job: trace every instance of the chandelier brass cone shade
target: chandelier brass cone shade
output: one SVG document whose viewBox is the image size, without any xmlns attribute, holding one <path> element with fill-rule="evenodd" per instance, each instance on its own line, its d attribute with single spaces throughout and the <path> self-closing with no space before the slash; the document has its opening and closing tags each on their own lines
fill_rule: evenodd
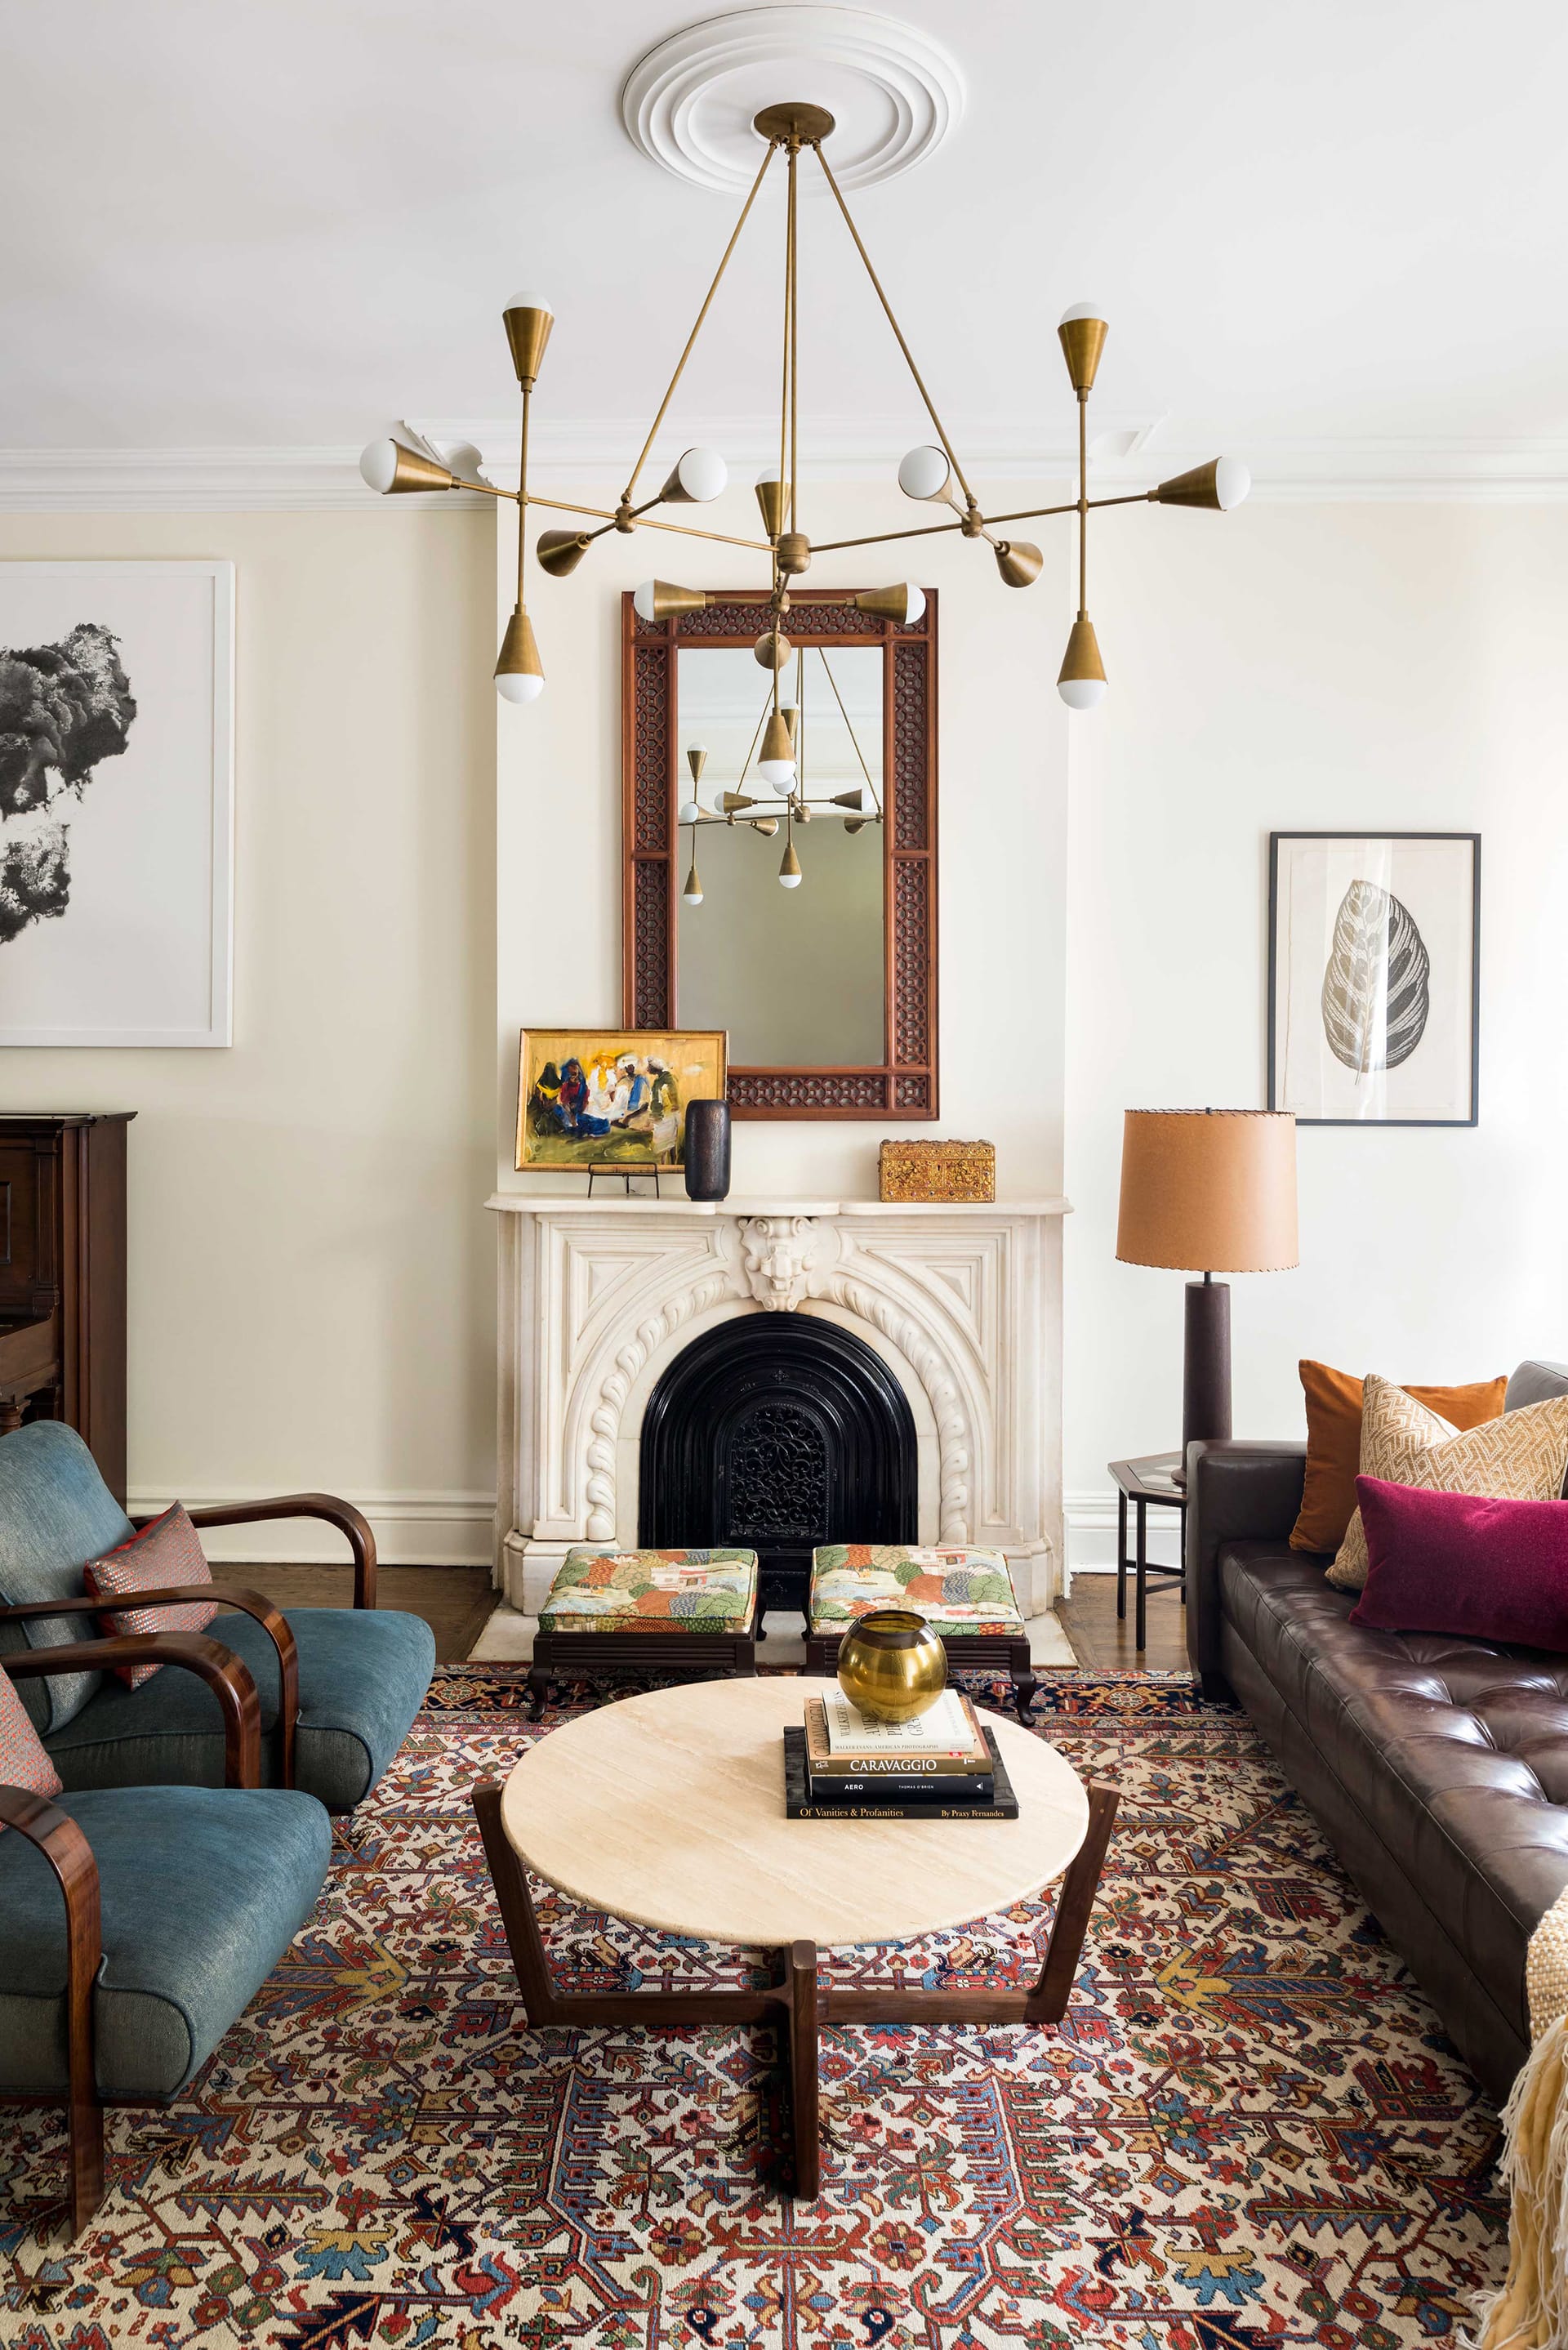
<svg viewBox="0 0 1568 2350">
<path fill-rule="evenodd" d="M 528 445 L 531 400 L 555 324 L 552 306 L 535 293 L 515 295 L 502 315 L 522 400 L 518 488 L 502 490 L 484 479 L 470 445 L 442 452 L 405 424 L 365 450 L 359 469 L 369 486 L 383 495 L 467 489 L 518 505 L 517 592 L 495 674 L 499 691 L 510 701 L 532 700 L 543 688 L 543 670 L 525 604 L 525 556 L 529 512 L 534 506 L 585 518 L 595 526 L 544 531 L 535 546 L 539 566 L 549 577 L 570 576 L 597 537 L 649 528 L 753 551 L 767 560 L 770 623 L 753 648 L 759 663 L 777 675 L 793 655 L 782 624 L 790 608 L 789 582 L 809 569 L 815 548 L 799 518 L 798 179 L 803 155 L 814 158 L 881 307 L 936 438 L 906 454 L 898 468 L 898 485 L 910 499 L 949 508 L 954 518 L 820 544 L 815 552 L 836 551 L 953 532 L 989 543 L 1002 583 L 1013 589 L 1032 586 L 1043 567 L 1039 547 L 998 535 L 1003 525 L 1069 513 L 1078 515 L 1078 609 L 1058 686 L 1071 707 L 1089 708 L 1105 692 L 1105 676 L 1086 605 L 1087 517 L 1094 509 L 1145 502 L 1210 511 L 1225 511 L 1247 494 L 1248 473 L 1240 461 L 1220 458 L 1143 493 L 1088 499 L 1086 408 L 1102 359 L 1108 328 L 1094 304 L 1076 304 L 1062 317 L 1057 333 L 1078 407 L 1078 496 L 1066 504 L 997 516 L 982 512 L 823 150 L 835 129 L 833 116 L 818 105 L 790 101 L 765 107 L 753 120 L 766 150 L 649 431 L 613 510 L 540 496 L 529 485 Z M 722 494 L 729 479 L 722 456 L 702 447 L 685 450 L 654 494 L 638 503 L 638 485 L 763 182 L 781 155 L 786 182 L 778 452 L 753 484 L 763 537 L 705 529 L 675 517 Z M 677 626 L 707 605 L 703 591 L 653 578 L 636 590 L 636 609 L 646 627 Z M 921 589 L 909 582 L 857 595 L 858 609 L 894 627 L 916 627 L 925 608 Z M 660 504 L 676 513 L 656 518 Z"/>
</svg>

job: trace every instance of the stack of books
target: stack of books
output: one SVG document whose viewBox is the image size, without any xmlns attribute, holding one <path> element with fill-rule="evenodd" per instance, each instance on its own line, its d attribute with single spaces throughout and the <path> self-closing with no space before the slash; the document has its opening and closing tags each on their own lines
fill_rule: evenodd
<svg viewBox="0 0 1568 2350">
<path fill-rule="evenodd" d="M 838 1690 L 807 1701 L 804 1727 L 784 1730 L 786 1815 L 792 1818 L 1010 1819 L 1018 1817 L 1018 1804 L 992 1732 L 983 1729 L 968 1700 L 950 1689 L 927 1712 L 904 1723 L 888 1723 L 865 1717 Z"/>
</svg>

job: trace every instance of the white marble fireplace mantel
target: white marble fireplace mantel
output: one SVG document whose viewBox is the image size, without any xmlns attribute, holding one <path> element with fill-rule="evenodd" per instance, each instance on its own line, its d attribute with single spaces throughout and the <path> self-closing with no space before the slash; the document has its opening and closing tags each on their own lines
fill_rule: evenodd
<svg viewBox="0 0 1568 2350">
<path fill-rule="evenodd" d="M 908 1203 L 767 1195 L 719 1201 L 552 1194 L 530 1189 L 492 1195 L 501 1231 L 500 1447 L 495 1577 L 514 1607 L 535 1616 L 557 1565 L 574 1542 L 630 1546 L 638 1537 L 639 1441 L 644 1407 L 664 1370 L 691 1341 L 724 1321 L 764 1311 L 820 1315 L 856 1333 L 882 1357 L 905 1389 L 919 1442 L 919 1539 L 992 1545 L 1007 1552 L 1026 1614 L 1045 1612 L 1057 1592 L 1062 1555 L 1060 1471 L 1061 1220 L 1071 1209 L 1062 1197 L 980 1203 Z"/>
</svg>

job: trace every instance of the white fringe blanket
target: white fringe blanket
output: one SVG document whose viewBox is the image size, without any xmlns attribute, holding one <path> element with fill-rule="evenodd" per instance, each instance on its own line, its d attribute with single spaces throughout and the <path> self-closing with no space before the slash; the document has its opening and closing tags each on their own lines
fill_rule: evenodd
<svg viewBox="0 0 1568 2350">
<path fill-rule="evenodd" d="M 1505 2146 L 1501 2172 L 1511 2194 L 1510 2266 L 1504 2287 L 1478 2304 L 1480 2350 L 1568 2350 L 1568 1897 L 1565 1890 L 1532 1935 L 1527 1956 L 1527 1988 L 1532 2045 L 1503 2111 Z"/>
</svg>

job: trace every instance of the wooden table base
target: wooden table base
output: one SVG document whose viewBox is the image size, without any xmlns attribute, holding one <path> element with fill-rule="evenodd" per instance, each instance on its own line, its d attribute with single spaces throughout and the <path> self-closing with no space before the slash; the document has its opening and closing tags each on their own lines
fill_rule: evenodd
<svg viewBox="0 0 1568 2350">
<path fill-rule="evenodd" d="M 1084 1842 L 1064 1876 L 1044 1963 L 1037 1981 L 1025 1991 L 909 1989 L 898 1986 L 838 1988 L 819 1979 L 816 1944 L 798 1939 L 779 1954 L 779 1981 L 768 1990 L 563 1993 L 554 1984 L 524 1867 L 504 1829 L 500 1782 L 477 1783 L 472 1795 L 509 1947 L 531 2026 L 769 2024 L 788 2039 L 795 2199 L 814 2201 L 820 2192 L 819 2040 L 822 2026 L 877 2023 L 1054 2024 L 1066 2011 L 1118 1804 L 1117 1790 L 1099 1782 L 1088 1785 L 1089 1820 Z"/>
</svg>

